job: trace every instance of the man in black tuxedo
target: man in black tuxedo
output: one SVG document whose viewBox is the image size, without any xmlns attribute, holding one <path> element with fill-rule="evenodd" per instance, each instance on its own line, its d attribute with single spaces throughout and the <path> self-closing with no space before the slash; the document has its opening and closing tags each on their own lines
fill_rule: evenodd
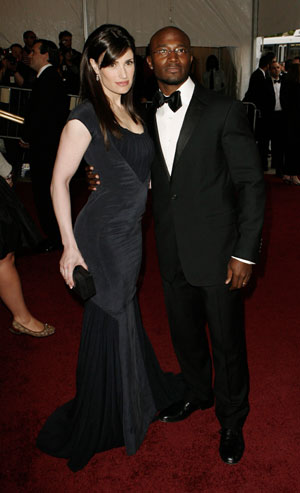
<svg viewBox="0 0 300 493">
<path fill-rule="evenodd" d="M 189 37 L 177 27 L 165 27 L 151 37 L 150 54 L 147 60 L 157 79 L 160 90 L 155 99 L 157 110 L 153 111 L 153 134 L 156 145 L 156 156 L 152 168 L 152 184 L 153 210 L 158 254 L 172 339 L 187 387 L 185 398 L 160 413 L 160 420 L 167 422 L 180 421 L 196 410 L 210 408 L 216 401 L 216 414 L 221 426 L 220 456 L 228 464 L 236 463 L 241 459 L 244 448 L 242 429 L 249 410 L 248 395 L 248 375 L 242 301 L 240 290 L 251 280 L 252 264 L 257 261 L 263 224 L 264 186 L 259 154 L 242 104 L 209 91 L 195 84 L 188 76 L 192 60 Z M 213 390 L 212 386 L 212 363 L 205 328 L 206 321 L 209 328 L 215 374 Z"/>
<path fill-rule="evenodd" d="M 271 78 L 269 76 L 270 58 L 268 55 L 263 55 L 260 59 L 258 68 L 251 75 L 248 89 L 244 97 L 244 101 L 254 103 L 259 111 L 256 121 L 256 127 L 255 132 L 262 164 L 264 170 L 268 170 L 268 158 L 270 134 L 269 123 L 269 116 L 268 93 L 267 81 Z"/>
<path fill-rule="evenodd" d="M 58 61 L 58 50 L 55 44 L 51 41 L 41 39 L 35 41 L 30 57 L 31 66 L 37 73 L 37 77 L 33 84 L 31 97 L 25 121 L 23 136 L 21 144 L 24 148 L 29 145 L 30 153 L 30 165 L 32 184 L 35 203 L 40 223 L 47 238 L 43 248 L 48 252 L 60 244 L 60 235 L 53 209 L 50 193 L 50 186 L 55 159 L 61 132 L 68 114 L 68 100 L 60 77 L 56 68 Z"/>
<path fill-rule="evenodd" d="M 284 172 L 284 145 L 285 125 L 281 103 L 281 92 L 282 76 L 281 74 L 282 70 L 280 64 L 277 62 L 272 62 L 270 66 L 270 77 L 266 80 L 267 90 L 266 105 L 268 105 L 268 122 L 271 144 L 272 162 L 271 167 L 275 169 L 277 176 L 283 176 Z"/>
</svg>

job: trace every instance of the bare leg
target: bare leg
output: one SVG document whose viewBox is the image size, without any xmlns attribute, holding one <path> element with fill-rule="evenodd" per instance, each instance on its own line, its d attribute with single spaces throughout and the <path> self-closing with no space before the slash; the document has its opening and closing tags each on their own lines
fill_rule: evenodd
<svg viewBox="0 0 300 493">
<path fill-rule="evenodd" d="M 9 253 L 5 258 L 0 260 L 0 296 L 5 304 L 12 313 L 15 321 L 33 331 L 38 332 L 44 330 L 44 324 L 33 317 L 26 306 L 22 290 L 20 278 L 15 266 L 15 262 L 14 253 Z"/>
</svg>

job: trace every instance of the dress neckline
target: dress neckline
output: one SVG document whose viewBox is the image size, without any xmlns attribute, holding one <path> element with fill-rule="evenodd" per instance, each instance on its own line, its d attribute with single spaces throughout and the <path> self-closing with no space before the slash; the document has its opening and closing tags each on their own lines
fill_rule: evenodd
<svg viewBox="0 0 300 493">
<path fill-rule="evenodd" d="M 126 131 L 134 135 L 144 135 L 145 133 L 145 129 L 143 130 L 144 131 L 140 133 L 134 132 L 125 127 L 123 127 L 120 125 L 119 125 L 121 129 Z"/>
</svg>

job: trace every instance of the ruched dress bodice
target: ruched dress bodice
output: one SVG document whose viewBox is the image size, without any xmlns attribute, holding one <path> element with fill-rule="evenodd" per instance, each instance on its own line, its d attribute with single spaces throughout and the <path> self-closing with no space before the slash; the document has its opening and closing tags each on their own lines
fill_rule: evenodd
<svg viewBox="0 0 300 493">
<path fill-rule="evenodd" d="M 119 313 L 135 295 L 135 287 L 140 267 L 142 247 L 141 242 L 141 219 L 145 209 L 150 173 L 150 165 L 154 153 L 152 141 L 146 131 L 140 135 L 121 128 L 122 136 L 120 140 L 109 134 L 109 146 L 107 150 L 104 141 L 96 115 L 90 103 L 86 101 L 72 112 L 69 119 L 78 118 L 88 129 L 92 136 L 92 140 L 85 154 L 87 164 L 94 166 L 95 172 L 99 173 L 101 184 L 90 196 L 86 204 L 81 211 L 75 223 L 75 237 L 80 250 L 95 280 L 97 293 L 93 299 L 95 303 L 109 313 Z"/>
</svg>

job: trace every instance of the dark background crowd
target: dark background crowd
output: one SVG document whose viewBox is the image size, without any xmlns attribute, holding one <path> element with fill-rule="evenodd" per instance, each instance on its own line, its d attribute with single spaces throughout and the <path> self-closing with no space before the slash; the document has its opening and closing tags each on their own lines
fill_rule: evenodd
<svg viewBox="0 0 300 493">
<path fill-rule="evenodd" d="M 36 75 L 35 71 L 31 68 L 30 55 L 33 46 L 37 38 L 36 34 L 32 31 L 25 31 L 23 35 L 24 47 L 17 43 L 13 43 L 8 49 L 1 49 L 0 85 L 4 85 L 26 88 L 31 88 Z M 56 62 L 56 67 L 63 81 L 67 93 L 72 94 L 79 94 L 79 70 L 81 57 L 81 53 L 72 48 L 72 34 L 68 31 L 62 31 L 59 35 L 59 41 L 58 56 Z"/>
<path fill-rule="evenodd" d="M 298 177 L 300 173 L 300 166 L 298 160 L 297 142 L 299 133 L 300 99 L 300 57 L 296 56 L 292 59 L 286 60 L 284 64 L 278 63 L 274 53 L 270 52 L 261 56 L 258 67 L 251 75 L 248 88 L 243 101 L 253 103 L 257 109 L 257 116 L 255 128 L 256 138 L 264 171 L 268 170 L 271 157 L 271 166 L 275 171 L 277 176 L 283 179 L 286 184 L 300 186 L 300 181 Z"/>
</svg>

